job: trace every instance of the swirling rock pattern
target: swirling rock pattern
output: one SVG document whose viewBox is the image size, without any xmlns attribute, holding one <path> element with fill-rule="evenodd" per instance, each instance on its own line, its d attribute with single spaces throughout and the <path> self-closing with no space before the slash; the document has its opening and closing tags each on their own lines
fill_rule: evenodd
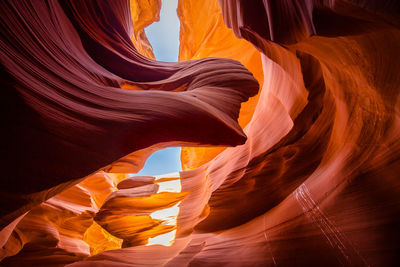
<svg viewBox="0 0 400 267">
<path fill-rule="evenodd" d="M 82 178 L 131 153 L 160 142 L 177 142 L 210 145 L 238 145 L 247 139 L 236 121 L 241 103 L 256 93 L 258 86 L 251 73 L 235 60 L 210 58 L 169 64 L 154 62 L 138 53 L 130 40 L 131 22 L 129 2 L 125 1 L 113 4 L 102 1 L 71 2 L 43 1 L 1 1 L 3 36 L 1 46 L 1 58 L 5 75 L 6 107 L 4 126 L 7 130 L 7 135 L 3 142 L 7 156 L 3 161 L 6 178 L 1 180 L 3 193 L 15 201 L 3 206 L 1 217 L 3 226 L 24 212 L 34 199 L 37 204 L 65 188 L 49 189 L 62 183 L 67 183 Z M 123 90 L 119 87 L 124 82 L 141 90 Z M 178 92 L 173 92 L 177 88 L 183 88 Z"/>
<path fill-rule="evenodd" d="M 5 91 L 3 125 L 7 136 L 2 140 L 6 157 L 2 162 L 6 171 L 2 178 L 1 243 L 2 264 L 12 266 L 192 266 L 320 266 L 394 266 L 399 264 L 400 208 L 400 74 L 400 21 L 398 1 L 343 1 L 299 1 L 181 0 L 177 9 L 181 24 L 180 63 L 155 62 L 142 28 L 158 18 L 160 1 L 4 1 L 0 2 L 2 84 Z M 172 145 L 184 145 L 182 156 L 183 171 L 176 177 L 132 177 L 114 172 L 136 172 L 151 152 Z M 151 245 L 152 238 L 171 232 L 175 234 L 169 245 Z M 162 221 L 153 212 L 172 208 L 176 211 L 173 219 Z M 178 185 L 179 191 L 170 190 L 169 183 Z M 219 146 L 206 148 L 193 145 Z M 257 94 L 257 82 L 262 85 Z"/>
</svg>

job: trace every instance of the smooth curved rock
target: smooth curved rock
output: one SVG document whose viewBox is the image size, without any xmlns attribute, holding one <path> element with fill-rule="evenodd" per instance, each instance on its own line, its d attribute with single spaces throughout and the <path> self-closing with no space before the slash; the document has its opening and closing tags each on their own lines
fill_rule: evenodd
<svg viewBox="0 0 400 267">
<path fill-rule="evenodd" d="M 7 135 L 2 141 L 7 157 L 2 161 L 5 179 L 1 180 L 2 193 L 9 199 L 2 198 L 1 223 L 4 226 L 23 213 L 34 203 L 38 204 L 75 183 L 80 179 L 135 151 L 163 142 L 176 142 L 207 145 L 236 145 L 244 142 L 246 137 L 236 121 L 241 103 L 257 92 L 257 84 L 252 75 L 239 63 L 233 60 L 212 58 L 176 63 L 159 63 L 138 54 L 130 39 L 132 27 L 129 2 L 123 1 L 113 4 L 102 1 L 69 2 L 45 1 L 24 2 L 16 1 L 2 1 L 1 6 L 2 43 L 0 48 L 4 77 L 5 112 L 3 125 Z M 123 90 L 119 87 L 123 83 L 140 88 L 140 90 Z M 184 86 L 183 91 L 176 92 L 172 89 Z M 65 182 L 66 186 L 49 189 Z"/>
<path fill-rule="evenodd" d="M 1 2 L 1 22 L 10 30 L 2 32 L 1 48 L 5 89 L 22 94 L 35 87 L 37 95 L 13 98 L 24 108 L 36 107 L 39 113 L 13 113 L 11 108 L 4 118 L 15 118 L 30 124 L 19 126 L 29 129 L 46 113 L 33 104 L 47 104 L 60 114 L 60 110 L 50 105 L 64 103 L 65 98 L 86 108 L 84 114 L 67 114 L 88 126 L 84 129 L 58 128 L 57 119 L 40 121 L 51 128 L 37 128 L 39 140 L 47 141 L 45 133 L 78 141 L 79 151 L 54 150 L 40 158 L 32 157 L 32 150 L 10 150 L 9 176 L 24 182 L 25 190 L 2 193 L 3 201 L 17 200 L 42 187 L 58 186 L 46 194 L 2 207 L 3 214 L 18 210 L 4 222 L 23 214 L 0 232 L 2 263 L 17 266 L 26 265 L 111 266 L 321 266 L 396 266 L 399 260 L 400 171 L 400 21 L 398 1 L 297 1 L 293 0 L 273 1 L 184 0 L 179 2 L 178 13 L 181 21 L 180 54 L 180 63 L 157 63 L 143 56 L 152 57 L 141 31 L 149 21 L 157 19 L 158 1 L 147 2 L 132 0 L 129 6 L 127 2 L 68 1 L 62 4 L 36 2 L 28 9 L 42 14 L 29 13 L 24 3 Z M 182 156 L 183 171 L 176 177 L 137 178 L 124 174 L 98 172 L 73 185 L 77 180 L 102 167 L 110 172 L 140 169 L 149 154 L 170 145 L 184 145 Z M 21 176 L 22 170 L 36 161 L 47 175 L 38 177 L 33 170 L 29 176 Z M 26 14 L 47 26 L 48 34 L 35 24 L 28 28 L 21 25 Z M 62 70 L 48 64 L 63 55 L 69 55 Z M 263 88 L 256 94 L 255 80 L 235 59 L 251 71 Z M 171 240 L 163 245 L 153 240 L 169 232 Z M 30 138 L 33 132 L 15 133 L 15 128 L 10 128 L 17 138 Z M 16 27 L 23 32 L 31 32 L 40 35 L 15 35 Z M 193 144 L 216 145 L 221 147 L 192 148 Z M 55 171 L 64 171 L 68 176 L 54 176 Z M 130 25 L 129 9 L 137 26 Z M 53 55 L 37 49 L 46 46 Z M 26 161 L 12 161 L 13 157 L 21 156 Z M 47 91 L 34 86 L 40 82 Z M 24 54 L 24 50 L 44 53 Z M 59 157 L 67 159 L 52 165 Z M 142 16 L 137 11 L 148 7 Z M 64 25 L 43 23 L 58 21 Z M 137 51 L 128 38 L 133 38 Z M 20 171 L 13 162 L 21 163 Z M 29 43 L 32 38 L 41 42 Z M 10 59 L 10 50 L 16 57 Z M 49 101 L 56 96 L 59 101 Z"/>
</svg>

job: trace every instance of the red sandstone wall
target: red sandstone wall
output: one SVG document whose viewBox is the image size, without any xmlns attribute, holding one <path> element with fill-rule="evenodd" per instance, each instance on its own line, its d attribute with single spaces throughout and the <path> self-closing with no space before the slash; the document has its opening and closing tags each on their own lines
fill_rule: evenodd
<svg viewBox="0 0 400 267">
<path fill-rule="evenodd" d="M 34 2 L 4 1 L 0 3 L 2 83 L 6 95 L 4 119 L 6 138 L 2 139 L 7 156 L 3 162 L 1 221 L 4 228 L 0 233 L 2 263 L 11 266 L 126 266 L 242 266 L 298 265 L 393 266 L 399 264 L 400 186 L 400 130 L 399 115 L 400 55 L 399 4 L 395 1 L 231 1 L 227 0 L 185 1 L 179 3 L 178 12 L 181 23 L 180 63 L 159 63 L 151 60 L 152 52 L 143 33 L 143 27 L 158 17 L 159 1 L 103 2 Z M 143 176 L 139 183 L 123 174 L 92 173 L 137 171 L 151 152 L 170 145 L 183 145 L 180 193 L 159 192 L 163 181 Z M 176 226 L 168 226 L 150 216 L 153 211 L 174 206 L 180 203 Z M 166 232 L 176 229 L 175 240 L 171 246 L 145 245 L 150 238 Z"/>
</svg>

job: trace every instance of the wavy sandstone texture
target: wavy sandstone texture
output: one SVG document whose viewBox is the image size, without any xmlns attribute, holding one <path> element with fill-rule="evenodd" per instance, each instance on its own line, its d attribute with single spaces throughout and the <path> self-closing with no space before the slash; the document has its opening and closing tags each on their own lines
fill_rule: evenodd
<svg viewBox="0 0 400 267">
<path fill-rule="evenodd" d="M 1 206 L 0 257 L 4 266 L 317 266 L 397 266 L 400 262 L 400 180 L 400 21 L 398 1 L 349 0 L 309 1 L 181 0 L 177 10 L 181 21 L 180 63 L 156 63 L 143 29 L 158 17 L 161 1 L 0 1 L 1 56 L 3 99 L 3 177 L 1 181 Z M 129 177 L 128 173 L 137 173 L 152 152 L 172 145 L 182 145 L 182 163 L 184 171 L 179 174 L 155 177 Z M 169 235 L 169 244 L 160 245 L 158 237 Z"/>
</svg>

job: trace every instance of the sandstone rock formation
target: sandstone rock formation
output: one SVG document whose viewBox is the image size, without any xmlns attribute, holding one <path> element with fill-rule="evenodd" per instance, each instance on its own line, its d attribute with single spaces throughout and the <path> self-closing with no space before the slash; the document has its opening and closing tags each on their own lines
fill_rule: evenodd
<svg viewBox="0 0 400 267">
<path fill-rule="evenodd" d="M 181 21 L 180 63 L 155 62 L 143 28 L 158 18 L 161 1 L 16 1 L 0 1 L 2 87 L 3 91 L 3 168 L 6 172 L 1 180 L 1 264 L 8 266 L 307 266 L 397 266 L 400 262 L 400 180 L 400 28 L 399 3 L 395 1 L 352 0 L 308 1 L 180 0 L 177 12 Z M 183 173 L 154 177 L 130 177 L 129 173 L 137 172 L 151 152 L 173 145 L 181 145 Z M 160 242 L 159 237 L 168 235 L 168 243 Z"/>
</svg>

